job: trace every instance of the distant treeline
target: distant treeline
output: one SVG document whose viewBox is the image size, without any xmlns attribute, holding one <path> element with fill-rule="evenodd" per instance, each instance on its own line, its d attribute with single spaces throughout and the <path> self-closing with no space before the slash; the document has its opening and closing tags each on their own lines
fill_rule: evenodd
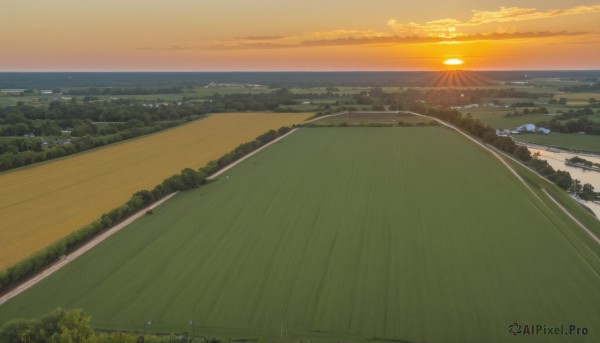
<svg viewBox="0 0 600 343">
<path fill-rule="evenodd" d="M 461 106 L 469 104 L 478 104 L 482 103 L 484 99 L 505 98 L 517 98 L 534 99 L 540 96 L 551 96 L 548 94 L 533 94 L 528 92 L 516 90 L 513 88 L 491 89 L 446 89 L 440 88 L 423 91 L 418 89 L 409 89 L 395 93 L 387 93 L 381 88 L 377 87 L 360 93 L 354 96 L 354 98 L 358 104 L 393 104 L 410 103 L 416 101 L 424 102 L 429 105 L 446 106 Z M 488 101 L 494 102 L 492 99 Z"/>
<path fill-rule="evenodd" d="M 129 139 L 153 133 L 177 126 L 192 120 L 198 119 L 199 117 L 190 116 L 179 120 L 167 122 L 158 122 L 152 125 L 146 126 L 136 126 L 134 122 L 128 122 L 120 125 L 123 129 L 113 134 L 109 134 L 95 137 L 90 135 L 72 138 L 69 143 L 56 145 L 43 149 L 42 140 L 38 138 L 34 139 L 17 139 L 0 143 L 0 171 L 8 170 L 65 156 Z M 82 124 L 93 126 L 88 120 Z"/>
<path fill-rule="evenodd" d="M 264 111 L 266 110 L 277 111 L 280 105 L 294 105 L 299 103 L 299 98 L 304 98 L 305 96 L 293 94 L 286 88 L 282 88 L 273 92 L 258 94 L 229 94 L 223 95 L 216 93 L 210 98 L 210 102 L 205 102 L 205 106 L 215 112 L 222 112 L 227 110 L 242 111 Z"/>
<path fill-rule="evenodd" d="M 600 82 L 595 82 L 593 83 L 584 85 L 580 85 L 565 87 L 560 88 L 561 91 L 570 92 L 595 92 L 600 91 Z"/>
<path fill-rule="evenodd" d="M 126 88 L 138 87 L 145 88 L 191 87 L 205 86 L 212 82 L 223 83 L 259 84 L 274 87 L 303 87 L 326 86 L 334 87 L 349 86 L 374 87 L 379 86 L 417 86 L 424 83 L 438 72 L 429 71 L 407 72 L 387 71 L 385 72 L 201 72 L 197 73 L 181 72 L 147 73 L 143 72 L 101 73 L 80 72 L 54 73 L 0 73 L 0 89 L 53 89 L 58 88 L 67 89 L 85 87 L 107 88 L 105 87 Z M 600 71 L 479 71 L 471 72 L 483 79 L 499 81 L 526 81 L 536 78 L 564 78 L 582 80 L 600 77 Z"/>
<path fill-rule="evenodd" d="M 46 108 L 23 105 L 0 108 L 0 136 L 22 137 L 33 133 L 33 137 L 0 140 L 0 171 L 16 168 L 64 156 L 170 128 L 198 118 L 207 112 L 202 105 L 195 104 L 176 106 L 162 106 L 148 107 L 138 104 L 124 105 L 112 102 L 87 103 L 54 101 Z M 49 136 L 62 138 L 59 144 L 45 139 Z M 109 122 L 100 126 L 93 122 Z M 69 133 L 62 133 L 63 128 Z"/>
<path fill-rule="evenodd" d="M 209 182 L 208 177 L 224 167 L 290 131 L 291 127 L 283 127 L 276 131 L 271 130 L 259 136 L 254 140 L 240 145 L 232 151 L 226 154 L 217 160 L 211 161 L 205 166 L 197 170 L 189 168 L 183 169 L 180 174 L 174 175 L 166 179 L 150 191 L 144 190 L 134 193 L 128 202 L 103 215 L 97 220 L 14 265 L 5 270 L 0 272 L 0 295 L 34 275 L 58 260 L 63 256 L 75 250 L 94 237 L 127 218 L 136 212 L 171 193 L 198 187 Z"/>
<path fill-rule="evenodd" d="M 191 104 L 187 106 L 170 106 L 164 105 L 146 106 L 136 101 L 125 101 L 107 101 L 88 103 L 84 103 L 76 101 L 53 101 L 46 107 L 33 106 L 22 104 L 0 108 L 0 126 L 21 123 L 27 124 L 30 131 L 34 129 L 32 120 L 55 120 L 59 126 L 69 126 L 72 120 L 83 120 L 87 119 L 97 122 L 123 122 L 132 119 L 138 119 L 145 123 L 180 119 L 203 110 L 202 104 Z"/>
<path fill-rule="evenodd" d="M 63 94 L 68 95 L 78 96 L 111 95 L 143 95 L 166 94 L 180 94 L 185 93 L 181 87 L 159 88 L 142 88 L 138 87 L 132 88 L 102 88 L 90 87 L 92 88 L 80 89 L 72 89 L 64 91 Z"/>
<path fill-rule="evenodd" d="M 522 112 L 518 112 L 516 109 L 513 113 L 508 112 L 504 117 L 506 118 L 515 117 L 519 117 L 524 115 L 543 114 L 547 114 L 549 113 L 546 107 L 537 107 L 539 108 L 534 108 L 532 109 L 528 108 L 524 108 Z"/>
<path fill-rule="evenodd" d="M 201 115 L 208 113 L 256 111 L 281 111 L 278 106 L 297 104 L 299 95 L 295 95 L 284 88 L 270 93 L 260 94 L 234 94 L 226 95 L 214 94 L 209 101 L 188 102 L 181 104 L 174 103 L 157 105 L 144 104 L 135 100 L 99 101 L 101 102 L 52 101 L 47 108 L 22 104 L 0 108 L 0 136 L 16 137 L 0 141 L 0 171 L 7 170 L 60 157 L 166 129 L 196 119 Z M 61 136 L 62 143 L 50 146 L 41 139 L 45 136 Z M 19 138 L 31 134 L 36 137 Z M 69 132 L 63 134 L 63 129 Z"/>
<path fill-rule="evenodd" d="M 567 112 L 555 117 L 548 121 L 540 121 L 535 125 L 548 128 L 554 132 L 569 133 L 576 133 L 583 132 L 589 135 L 600 135 L 600 122 L 589 119 L 588 116 L 594 114 L 594 111 L 590 107 L 587 107 L 575 110 L 570 110 Z M 596 113 L 600 115 L 600 109 Z"/>
</svg>

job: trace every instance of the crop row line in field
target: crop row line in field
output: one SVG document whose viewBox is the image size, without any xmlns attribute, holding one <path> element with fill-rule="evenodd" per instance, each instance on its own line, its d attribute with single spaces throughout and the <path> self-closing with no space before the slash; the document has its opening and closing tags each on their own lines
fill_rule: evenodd
<svg viewBox="0 0 600 343">
<path fill-rule="evenodd" d="M 23 283 L 0 297 L 0 305 L 23 292 L 38 283 L 69 263 L 85 253 L 125 227 L 144 215 L 149 211 L 153 209 L 167 201 L 179 192 L 173 192 L 152 204 L 144 208 L 118 224 L 94 238 L 87 243 L 71 253 L 67 255 L 58 262 L 45 269 L 29 280 Z"/>
<path fill-rule="evenodd" d="M 26 281 L 22 284 L 15 282 L 18 286 L 0 297 L 0 305 L 29 288 L 58 270 L 68 263 L 81 255 L 112 235 L 142 216 L 148 211 L 161 204 L 173 197 L 178 192 L 173 192 L 164 196 L 158 201 L 144 208 L 128 217 L 123 218 L 121 223 L 109 228 L 100 235 L 94 238 L 83 246 L 70 253 L 56 263 L 44 269 L 40 269 L 39 273 L 32 274 L 32 278 Z M 259 147 L 250 153 L 257 153 L 267 146 L 276 142 L 294 130 L 292 130 Z M 220 168 L 215 172 L 206 178 L 211 180 L 225 171 Z M 235 160 L 225 167 L 228 170 L 245 159 L 243 158 Z"/>
</svg>

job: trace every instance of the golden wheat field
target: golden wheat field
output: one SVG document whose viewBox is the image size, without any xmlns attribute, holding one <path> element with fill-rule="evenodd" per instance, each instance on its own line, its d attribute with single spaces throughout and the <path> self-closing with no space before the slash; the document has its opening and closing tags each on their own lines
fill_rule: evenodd
<svg viewBox="0 0 600 343">
<path fill-rule="evenodd" d="M 96 219 L 103 214 L 127 201 L 134 192 L 152 188 L 163 180 L 187 167 L 198 168 L 230 151 L 238 145 L 251 140 L 268 130 L 300 123 L 312 114 L 243 113 L 239 114 L 219 114 L 176 128 L 100 149 L 68 157 L 52 162 L 0 174 L 0 271 Z"/>
</svg>

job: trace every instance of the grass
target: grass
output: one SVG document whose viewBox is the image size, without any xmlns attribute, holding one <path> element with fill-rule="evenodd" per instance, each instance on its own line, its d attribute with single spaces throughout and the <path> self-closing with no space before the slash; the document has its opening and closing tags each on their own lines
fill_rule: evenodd
<svg viewBox="0 0 600 343">
<path fill-rule="evenodd" d="M 338 124 L 345 123 L 351 125 L 355 125 L 375 123 L 382 124 L 396 124 L 401 121 L 408 124 L 427 123 L 431 120 L 425 118 L 404 113 L 369 112 L 352 112 L 339 115 L 320 119 L 313 124 Z"/>
<path fill-rule="evenodd" d="M 520 134 L 514 137 L 515 139 L 527 142 L 565 149 L 587 152 L 600 153 L 600 136 L 595 135 L 575 134 L 567 134 L 553 133 L 548 135 L 534 134 Z"/>
<path fill-rule="evenodd" d="M 240 144 L 253 139 L 267 130 L 302 122 L 309 114 L 242 113 L 213 115 L 205 119 L 169 130 L 130 141 L 45 163 L 0 174 L 0 265 L 1 270 L 32 254 L 73 231 L 98 218 L 104 213 L 126 202 L 134 192 L 144 189 L 151 189 L 165 178 L 175 174 L 187 167 L 198 168 L 228 152 Z"/>
<path fill-rule="evenodd" d="M 520 176 L 531 186 L 531 188 L 538 196 L 544 200 L 544 206 L 550 210 L 551 216 L 555 220 L 566 222 L 570 221 L 567 215 L 550 200 L 541 189 L 545 189 L 549 194 L 598 237 L 600 237 L 600 227 L 598 219 L 588 212 L 576 201 L 572 198 L 564 191 L 554 184 L 536 175 L 533 171 L 509 158 L 503 157 L 503 159 L 515 169 Z M 565 237 L 576 237 L 577 245 L 582 251 L 587 250 L 586 245 L 578 244 L 582 242 L 590 242 L 587 234 L 580 229 L 569 231 L 565 231 Z"/>
<path fill-rule="evenodd" d="M 82 308 L 93 316 L 92 324 L 98 328 L 143 330 L 143 321 L 152 320 L 151 331 L 192 331 L 189 322 L 194 317 L 196 335 L 230 337 L 266 337 L 274 341 L 335 341 L 472 342 L 513 340 L 507 328 L 512 322 L 586 326 L 591 331 L 587 337 L 569 337 L 570 341 L 598 339 L 600 270 L 600 248 L 581 235 L 581 230 L 550 206 L 536 199 L 493 156 L 446 128 L 384 128 L 302 129 L 237 166 L 216 182 L 196 190 L 184 192 L 114 236 L 20 296 L 1 306 L 0 323 L 15 317 L 32 317 L 58 306 Z M 563 342 L 565 336 L 530 336 L 528 342 Z"/>
<path fill-rule="evenodd" d="M 496 108 L 490 107 L 488 108 L 485 107 L 481 108 L 474 108 L 460 109 L 459 111 L 466 116 L 469 112 L 473 119 L 477 119 L 483 123 L 488 125 L 496 129 L 515 129 L 519 126 L 525 124 L 532 123 L 534 124 L 540 121 L 548 121 L 552 119 L 552 116 L 548 115 L 540 114 L 525 115 L 516 117 L 510 117 L 508 118 L 504 117 L 507 113 L 511 113 L 515 110 L 511 108 Z"/>
</svg>

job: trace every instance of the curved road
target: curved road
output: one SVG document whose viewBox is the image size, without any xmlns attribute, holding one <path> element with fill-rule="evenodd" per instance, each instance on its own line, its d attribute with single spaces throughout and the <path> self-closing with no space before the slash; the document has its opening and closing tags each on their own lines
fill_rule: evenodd
<svg viewBox="0 0 600 343">
<path fill-rule="evenodd" d="M 543 203 L 543 201 L 516 171 L 494 150 L 467 134 L 463 132 L 458 128 L 439 119 L 409 111 L 404 111 L 407 113 L 429 119 L 433 120 L 445 126 L 454 130 L 475 143 L 487 150 L 494 156 L 513 173 L 534 196 Z M 575 217 L 562 205 L 553 198 L 543 187 L 542 190 L 561 210 L 584 230 L 596 243 L 600 245 L 600 240 L 597 236 Z M 514 160 L 515 159 L 509 156 L 508 157 Z"/>
</svg>

